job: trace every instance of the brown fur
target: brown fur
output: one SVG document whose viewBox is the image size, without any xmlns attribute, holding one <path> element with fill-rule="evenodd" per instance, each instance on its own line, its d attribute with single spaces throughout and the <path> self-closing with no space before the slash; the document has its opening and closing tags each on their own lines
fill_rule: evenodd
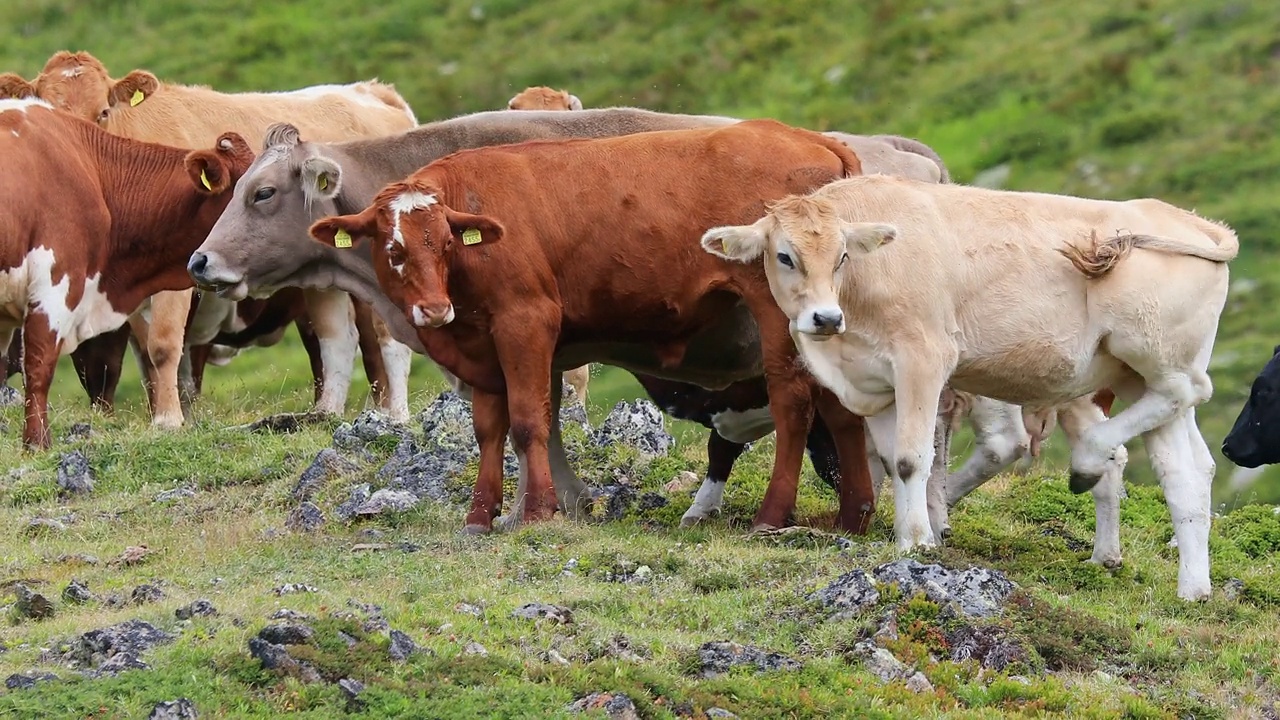
<svg viewBox="0 0 1280 720">
<path fill-rule="evenodd" d="M 564 90 L 555 90 L 549 87 L 539 86 L 527 88 L 512 98 L 508 103 L 508 110 L 543 110 L 560 111 L 581 110 L 582 106 L 579 100 L 573 95 Z"/>
</svg>

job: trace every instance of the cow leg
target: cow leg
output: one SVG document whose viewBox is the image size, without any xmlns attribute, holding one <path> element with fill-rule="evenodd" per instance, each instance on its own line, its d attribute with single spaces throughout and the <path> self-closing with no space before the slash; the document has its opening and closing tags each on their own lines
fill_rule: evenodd
<svg viewBox="0 0 1280 720">
<path fill-rule="evenodd" d="M 114 396 L 118 386 L 125 354 L 128 348 L 131 329 L 126 323 L 116 330 L 98 335 L 83 342 L 71 353 L 73 364 L 82 385 L 89 397 L 92 406 L 107 414 L 114 411 Z"/>
<path fill-rule="evenodd" d="M 384 411 L 387 409 L 389 381 L 381 344 L 382 334 L 376 329 L 374 314 L 370 306 L 352 298 L 358 343 L 362 362 L 370 387 L 370 396 L 375 406 Z"/>
<path fill-rule="evenodd" d="M 815 471 L 824 484 L 839 492 L 842 486 L 841 473 L 839 462 L 839 453 L 836 441 L 821 414 L 815 413 L 806 442 L 806 449 Z M 859 430 L 864 437 L 864 461 L 867 456 L 865 450 L 866 434 L 865 423 L 861 423 Z"/>
<path fill-rule="evenodd" d="M 383 408 L 393 422 L 406 423 L 411 419 L 408 398 L 408 385 L 413 353 L 409 347 L 395 340 L 381 318 L 375 314 L 372 319 L 372 325 L 376 335 L 385 370 L 386 384 L 387 391 Z"/>
<path fill-rule="evenodd" d="M 199 397 L 202 393 L 203 379 L 204 373 L 214 346 L 210 344 L 203 344 L 187 348 L 187 362 L 189 366 L 192 389 L 195 396 Z"/>
<path fill-rule="evenodd" d="M 789 334 L 785 316 L 780 314 L 775 302 L 769 294 L 762 303 L 758 297 L 747 301 L 759 325 L 770 412 L 775 425 L 775 458 L 770 480 L 760 507 L 753 521 L 753 529 L 770 529 L 784 526 L 793 513 L 797 499 L 799 472 L 802 466 L 808 432 L 813 420 L 816 383 L 800 365 L 795 345 Z"/>
<path fill-rule="evenodd" d="M 340 415 L 344 412 L 358 340 L 352 301 L 347 293 L 337 290 L 319 290 L 309 289 L 304 291 L 309 316 L 318 338 L 323 375 L 322 388 L 314 408 L 317 413 Z"/>
<path fill-rule="evenodd" d="M 974 431 L 977 446 L 972 454 L 958 471 L 946 479 L 946 505 L 952 506 L 1028 452 L 1030 445 L 1030 438 L 1026 431 L 1020 406 L 981 396 L 973 396 L 969 417 Z"/>
<path fill-rule="evenodd" d="M 568 517 L 578 519 L 589 512 L 592 497 L 589 488 L 576 474 L 569 462 L 563 446 L 560 412 L 563 400 L 563 385 L 565 374 L 551 373 L 551 397 L 550 431 L 548 450 L 552 482 L 555 488 L 560 508 Z"/>
<path fill-rule="evenodd" d="M 1170 512 L 1179 554 L 1178 596 L 1186 600 L 1197 600 L 1209 597 L 1212 593 L 1209 573 L 1208 540 L 1210 505 L 1210 487 L 1196 466 L 1190 433 L 1198 431 L 1188 429 L 1186 410 L 1169 422 L 1144 434 L 1143 438 L 1153 467 L 1162 486 Z"/>
<path fill-rule="evenodd" d="M 304 314 L 295 320 L 295 325 L 298 331 L 299 337 L 308 356 L 310 368 L 313 374 L 313 384 L 314 402 L 318 403 L 323 391 L 323 363 L 320 343 L 313 324 L 308 316 Z"/>
<path fill-rule="evenodd" d="M 927 505 L 931 528 L 935 542 L 941 543 L 950 535 L 949 514 L 947 501 L 951 430 L 953 426 L 954 414 L 958 410 L 954 401 L 947 403 L 947 407 L 939 412 L 935 421 L 933 461 L 931 465 L 926 487 Z M 953 401 L 955 396 L 948 393 Z"/>
<path fill-rule="evenodd" d="M 186 322 L 191 308 L 192 290 L 156 293 L 151 299 L 151 321 L 147 339 L 147 355 L 154 370 L 153 381 L 155 402 L 152 421 L 152 426 L 164 428 L 178 428 L 184 424 L 184 415 L 178 391 L 178 367 L 183 350 Z"/>
<path fill-rule="evenodd" d="M 193 418 L 193 405 L 198 392 L 194 376 L 193 361 L 191 354 L 192 348 L 185 347 L 178 360 L 177 377 L 180 405 L 186 422 L 191 422 Z"/>
<path fill-rule="evenodd" d="M 140 309 L 126 320 L 130 328 L 129 343 L 139 370 L 143 387 L 147 395 L 148 411 L 154 413 L 156 405 L 155 390 L 155 370 L 149 358 L 148 343 L 149 325 L 142 315 L 142 310 Z M 146 307 L 150 308 L 150 298 L 148 298 Z"/>
<path fill-rule="evenodd" d="M 892 476 L 895 499 L 895 536 L 899 550 L 908 550 L 918 546 L 932 547 L 935 543 L 928 512 L 928 478 L 935 454 L 934 448 L 939 402 L 945 383 L 945 376 L 931 378 L 918 374 L 902 373 L 896 382 L 894 405 L 868 420 L 874 441 Z"/>
<path fill-rule="evenodd" d="M 720 512 L 723 501 L 723 494 L 726 482 L 736 461 L 745 450 L 746 445 L 728 440 L 712 427 L 707 444 L 708 466 L 707 473 L 690 506 L 683 516 L 680 523 L 682 527 L 689 527 Z"/>
<path fill-rule="evenodd" d="M 23 443 L 26 450 L 45 449 L 51 446 L 51 435 L 48 420 L 48 394 L 61 349 L 61 344 L 50 326 L 48 316 L 39 312 L 29 312 L 23 326 L 23 366 L 25 398 L 25 420 Z"/>
<path fill-rule="evenodd" d="M 472 506 L 467 514 L 463 531 L 468 534 L 488 533 L 492 528 L 494 519 L 501 510 L 503 485 L 503 458 L 509 426 L 508 400 L 505 394 L 495 394 L 474 390 L 471 399 L 472 405 L 473 427 L 480 451 L 479 471 L 472 495 Z"/>
<path fill-rule="evenodd" d="M 1095 502 L 1095 528 L 1094 549 L 1090 561 L 1108 568 L 1120 567 L 1122 563 L 1122 553 L 1119 535 L 1119 521 L 1120 501 L 1123 496 L 1123 473 L 1127 460 L 1127 451 L 1122 445 L 1117 450 L 1115 459 L 1109 462 L 1102 479 L 1091 491 Z M 1105 413 L 1087 396 L 1067 403 L 1058 408 L 1059 423 L 1070 444 L 1074 446 L 1088 428 L 1105 420 Z"/>
<path fill-rule="evenodd" d="M 584 365 L 563 373 L 563 380 L 567 382 L 574 389 L 576 402 L 586 409 L 588 401 L 588 386 L 590 379 L 590 365 Z"/>
<path fill-rule="evenodd" d="M 838 483 L 839 511 L 838 519 L 841 529 L 851 533 L 861 535 L 867 532 L 875 510 L 875 494 L 866 457 L 865 434 L 863 419 L 844 408 L 833 393 L 815 385 L 815 401 L 817 413 L 811 424 L 809 435 L 813 435 L 813 426 L 821 424 L 833 437 L 838 459 L 840 474 Z"/>
</svg>

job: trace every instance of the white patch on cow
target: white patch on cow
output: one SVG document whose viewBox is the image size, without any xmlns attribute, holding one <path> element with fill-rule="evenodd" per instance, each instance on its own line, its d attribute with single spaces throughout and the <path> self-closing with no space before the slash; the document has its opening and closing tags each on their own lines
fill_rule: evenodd
<svg viewBox="0 0 1280 720">
<path fill-rule="evenodd" d="M 420 327 L 427 327 L 427 319 L 420 307 L 415 305 L 412 309 L 412 316 L 415 326 Z"/>
<path fill-rule="evenodd" d="M 61 74 L 63 77 L 70 78 L 77 77 L 83 74 L 84 68 L 80 66 L 75 67 L 62 70 Z"/>
<path fill-rule="evenodd" d="M 706 477 L 698 490 L 692 503 L 681 519 L 681 525 L 687 527 L 697 523 L 720 511 L 723 503 L 723 494 L 725 486 L 725 480 L 714 480 Z"/>
<path fill-rule="evenodd" d="M 744 444 L 758 440 L 773 432 L 775 428 L 770 409 L 766 407 L 739 411 L 728 410 L 713 414 L 711 420 L 716 431 L 724 438 L 735 443 Z"/>
<path fill-rule="evenodd" d="M 436 195 L 413 191 L 406 191 L 397 196 L 390 202 L 389 207 L 393 214 L 392 235 L 387 245 L 387 251 L 391 250 L 394 243 L 403 247 L 405 243 L 400 224 L 401 214 L 412 212 L 419 209 L 425 209 L 437 203 Z"/>
<path fill-rule="evenodd" d="M 380 346 L 388 378 L 388 384 L 385 410 L 392 422 L 405 423 L 411 419 L 408 403 L 408 384 L 413 352 L 408 346 L 389 339 Z"/>
<path fill-rule="evenodd" d="M 0 322 L 12 326 L 20 325 L 28 310 L 44 314 L 56 336 L 62 343 L 61 354 L 69 354 L 84 340 L 120 327 L 127 320 L 127 315 L 116 311 L 99 288 L 101 272 L 83 280 L 83 291 L 81 299 L 74 309 L 67 305 L 74 279 L 72 275 L 64 275 L 58 283 L 53 282 L 52 271 L 55 264 L 55 254 L 50 248 L 38 247 L 29 252 L 21 265 L 0 272 Z"/>
<path fill-rule="evenodd" d="M 36 98 L 11 98 L 7 99 L 0 99 L 0 113 L 7 111 L 16 111 L 25 113 L 29 107 L 41 107 L 52 110 L 52 106 L 43 100 Z"/>
</svg>

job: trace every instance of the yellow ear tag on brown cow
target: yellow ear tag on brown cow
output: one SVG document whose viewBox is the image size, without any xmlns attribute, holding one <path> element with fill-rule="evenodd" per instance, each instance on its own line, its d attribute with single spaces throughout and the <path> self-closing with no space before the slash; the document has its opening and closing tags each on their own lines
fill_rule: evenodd
<svg viewBox="0 0 1280 720">
<path fill-rule="evenodd" d="M 344 229 L 340 229 L 336 231 L 334 238 L 334 245 L 338 248 L 352 248 L 352 238 L 348 231 Z"/>
<path fill-rule="evenodd" d="M 130 100 L 130 106 L 135 107 L 139 104 L 144 100 L 144 93 L 140 90 L 135 90 Z"/>
<path fill-rule="evenodd" d="M 203 168 L 200 174 L 200 178 L 202 183 L 206 189 L 212 191 L 211 184 L 207 177 L 206 172 Z"/>
<path fill-rule="evenodd" d="M 480 243 L 482 238 L 479 230 L 475 228 L 469 228 L 462 233 L 463 245 L 472 245 Z"/>
</svg>

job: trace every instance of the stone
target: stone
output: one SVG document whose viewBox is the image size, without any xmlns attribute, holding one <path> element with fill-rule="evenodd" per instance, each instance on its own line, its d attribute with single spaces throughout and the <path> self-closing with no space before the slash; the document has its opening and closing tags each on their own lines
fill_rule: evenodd
<svg viewBox="0 0 1280 720">
<path fill-rule="evenodd" d="M 729 641 L 703 643 L 698 650 L 700 668 L 699 672 L 700 676 L 707 679 L 714 678 L 729 671 L 734 666 L 754 666 L 758 672 L 775 671 L 790 671 L 799 670 L 802 666 L 800 662 L 777 653 L 766 651 L 756 647 Z"/>
<path fill-rule="evenodd" d="M 407 429 L 392 422 L 379 412 L 372 410 L 365 410 L 350 423 L 342 423 L 333 432 L 333 446 L 338 449 L 351 451 L 360 450 L 370 443 L 389 437 L 403 438 L 408 436 Z"/>
<path fill-rule="evenodd" d="M 404 512 L 416 506 L 418 502 L 418 498 L 408 491 L 388 489 L 384 488 L 373 492 L 371 496 L 352 511 L 352 515 L 358 517 L 374 516 L 379 514 Z"/>
<path fill-rule="evenodd" d="M 63 590 L 61 596 L 64 602 L 71 604 L 81 604 L 93 600 L 95 596 L 88 588 L 86 584 L 78 580 L 73 578 Z"/>
<path fill-rule="evenodd" d="M 671 493 L 684 492 L 689 492 L 699 487 L 701 483 L 701 478 L 696 474 L 690 471 L 681 471 L 670 481 L 663 486 L 664 491 Z"/>
<path fill-rule="evenodd" d="M 294 532 L 313 532 L 322 527 L 326 520 L 324 513 L 318 506 L 309 501 L 304 501 L 290 512 L 285 521 L 286 528 Z"/>
<path fill-rule="evenodd" d="M 18 583 L 13 588 L 17 598 L 14 608 L 19 616 L 37 620 L 42 620 L 52 617 L 55 613 L 55 609 L 52 603 L 43 595 L 30 589 L 26 584 Z"/>
<path fill-rule="evenodd" d="M 303 471 L 291 493 L 291 498 L 298 502 L 306 502 L 312 500 L 316 492 L 329 482 L 358 471 L 358 465 L 331 448 L 324 448 L 318 452 L 310 465 Z"/>
<path fill-rule="evenodd" d="M 195 497 L 196 493 L 192 487 L 185 486 L 180 487 L 161 492 L 154 496 L 153 501 L 157 503 L 166 503 L 178 501 L 184 499 Z"/>
<path fill-rule="evenodd" d="M 268 619 L 294 620 L 308 620 L 312 617 L 305 613 L 286 608 L 281 608 L 273 613 Z"/>
<path fill-rule="evenodd" d="M 713 707 L 706 710 L 704 714 L 709 718 L 718 718 L 726 720 L 731 720 L 739 717 L 735 714 L 722 708 L 717 707 Z"/>
<path fill-rule="evenodd" d="M 133 566 L 141 564 L 153 553 L 146 545 L 139 545 L 137 546 L 128 546 L 122 551 L 121 555 L 109 562 L 108 564 L 114 566 Z"/>
<path fill-rule="evenodd" d="M 277 645 L 295 645 L 308 644 L 314 636 L 315 632 L 312 628 L 305 624 L 289 622 L 266 625 L 258 632 L 258 637 L 267 642 Z"/>
<path fill-rule="evenodd" d="M 180 698 L 175 700 L 165 701 L 156 704 L 148 716 L 148 720 L 197 720 L 199 715 L 193 702 L 186 698 Z"/>
<path fill-rule="evenodd" d="M 85 553 L 75 553 L 73 554 L 63 554 L 58 557 L 56 561 L 61 564 L 76 565 L 96 565 L 100 563 L 99 558 L 93 555 Z"/>
<path fill-rule="evenodd" d="M 24 673 L 10 675 L 5 681 L 5 687 L 10 690 L 21 690 L 30 689 L 43 682 L 47 682 L 58 681 L 60 678 L 56 675 L 51 673 L 34 671 L 35 670 Z"/>
<path fill-rule="evenodd" d="M 459 454 L 469 460 L 480 453 L 475 439 L 470 404 L 452 391 L 443 391 L 418 415 L 422 428 L 426 451 L 442 451 Z"/>
<path fill-rule="evenodd" d="M 219 614 L 215 606 L 207 599 L 198 599 L 186 605 L 175 609 L 175 617 L 179 620 L 187 620 L 196 617 L 213 617 Z"/>
<path fill-rule="evenodd" d="M 362 506 L 371 496 L 371 486 L 367 483 L 360 483 L 348 489 L 349 495 L 347 500 L 339 505 L 334 512 L 341 521 L 347 522 L 354 518 L 356 509 Z"/>
<path fill-rule="evenodd" d="M 358 697 L 365 689 L 364 684 L 358 680 L 349 677 L 338 680 L 337 684 L 347 701 L 347 708 L 348 712 L 357 712 L 364 707 L 364 702 Z"/>
<path fill-rule="evenodd" d="M 20 406 L 25 402 L 22 393 L 17 389 L 0 382 L 0 407 L 7 407 Z"/>
<path fill-rule="evenodd" d="M 526 603 L 512 611 L 512 617 L 532 620 L 547 619 L 560 624 L 573 624 L 572 610 L 561 606 L 542 603 Z"/>
<path fill-rule="evenodd" d="M 93 433 L 89 423 L 79 422 L 73 424 L 68 430 L 63 439 L 64 444 L 89 439 Z"/>
<path fill-rule="evenodd" d="M 394 661 L 404 662 L 412 655 L 420 651 L 418 645 L 404 632 L 397 630 L 391 630 L 389 634 L 390 638 L 388 653 Z"/>
<path fill-rule="evenodd" d="M 138 656 L 156 646 L 172 642 L 177 636 L 158 629 L 143 620 L 131 619 L 119 624 L 87 632 L 77 638 L 68 653 L 69 659 L 83 666 L 99 667 L 118 655 L 125 657 L 113 664 L 113 668 L 126 669 L 139 663 Z"/>
<path fill-rule="evenodd" d="M 953 604 L 960 613 L 969 617 L 985 618 L 1000 615 L 1003 611 L 1005 601 L 1016 587 L 1001 571 L 975 567 L 958 572 L 936 564 L 924 565 L 913 559 L 903 559 L 877 566 L 873 571 L 874 578 L 883 583 L 896 583 L 905 595 L 910 596 L 922 590 L 928 599 L 940 605 Z"/>
<path fill-rule="evenodd" d="M 905 685 L 910 690 L 917 693 L 931 693 L 935 690 L 931 683 L 923 673 L 917 671 L 910 676 L 906 681 Z"/>
<path fill-rule="evenodd" d="M 130 595 L 130 602 L 135 605 L 141 605 L 160 601 L 166 596 L 161 588 L 153 584 L 143 584 L 134 588 Z"/>
<path fill-rule="evenodd" d="M 669 503 L 668 499 L 659 493 L 650 491 L 640 495 L 636 503 L 636 509 L 641 512 L 657 509 L 664 507 Z"/>
<path fill-rule="evenodd" d="M 286 647 L 268 642 L 259 637 L 251 637 L 248 642 L 250 653 L 253 657 L 259 660 L 265 669 L 296 677 L 304 683 L 320 682 L 321 678 L 317 670 L 309 664 L 298 661 L 289 654 Z"/>
<path fill-rule="evenodd" d="M 457 612 L 472 615 L 478 618 L 482 618 L 484 614 L 483 610 L 477 606 L 466 603 L 459 603 L 453 608 Z"/>
<path fill-rule="evenodd" d="M 132 670 L 141 670 L 150 669 L 150 666 L 136 655 L 130 652 L 122 652 L 110 657 L 99 665 L 97 669 L 88 674 L 92 677 L 113 676 L 121 672 Z"/>
<path fill-rule="evenodd" d="M 314 593 L 318 592 L 318 588 L 304 583 L 287 583 L 282 585 L 278 586 L 273 589 L 273 593 L 277 596 L 281 596 L 298 593 Z"/>
<path fill-rule="evenodd" d="M 445 449 L 424 449 L 412 440 L 405 439 L 399 444 L 385 463 L 377 472 L 376 477 L 387 483 L 389 489 L 408 492 L 418 499 L 442 503 L 447 503 L 464 500 L 468 496 L 469 488 L 454 484 L 472 458 L 469 454 L 457 450 Z"/>
<path fill-rule="evenodd" d="M 1246 588 L 1245 584 L 1240 578 L 1230 578 L 1224 584 L 1222 588 L 1223 596 L 1228 600 L 1233 601 L 1239 598 Z"/>
<path fill-rule="evenodd" d="M 66 524 L 59 520 L 47 518 L 34 518 L 28 522 L 24 530 L 25 534 L 30 537 L 45 536 L 65 532 L 67 528 Z"/>
<path fill-rule="evenodd" d="M 846 619 L 857 615 L 878 603 L 881 595 L 875 586 L 875 579 L 863 569 L 855 569 L 838 577 L 824 588 L 810 594 L 807 599 L 819 602 L 827 609 L 834 610 L 833 619 Z"/>
<path fill-rule="evenodd" d="M 953 661 L 975 660 L 983 667 L 991 670 L 1002 671 L 1012 664 L 1027 664 L 1031 658 L 1028 650 L 1017 640 L 1011 637 L 1007 629 L 997 625 L 976 626 L 972 625 L 965 625 L 947 633 L 947 643 Z"/>
<path fill-rule="evenodd" d="M 487 649 L 479 643 L 474 641 L 466 643 L 462 650 L 462 654 L 467 655 L 484 657 L 488 655 Z"/>
<path fill-rule="evenodd" d="M 635 500 L 636 494 L 634 488 L 628 483 L 620 482 L 603 486 L 596 491 L 593 497 L 593 503 L 604 505 L 601 515 L 603 519 L 612 521 L 621 520 Z"/>
<path fill-rule="evenodd" d="M 895 657 L 889 650 L 874 646 L 865 641 L 855 645 L 855 653 L 862 656 L 865 668 L 883 682 L 887 683 L 905 679 L 911 676 L 913 670 Z"/>
<path fill-rule="evenodd" d="M 95 481 L 95 474 L 87 458 L 81 450 L 75 450 L 69 453 L 63 453 L 59 460 L 57 471 L 57 483 L 63 493 L 68 495 L 87 494 L 93 490 Z"/>
<path fill-rule="evenodd" d="M 616 405 L 599 428 L 592 435 L 592 441 L 597 445 L 603 447 L 616 444 L 623 444 L 637 449 L 642 458 L 649 459 L 667 454 L 674 445 L 674 439 L 666 432 L 662 411 L 649 400 L 642 398 L 631 402 L 623 401 Z"/>
<path fill-rule="evenodd" d="M 637 710 L 632 700 L 626 695 L 622 693 L 601 693 L 589 694 L 566 707 L 568 711 L 576 713 L 594 710 L 602 710 L 610 720 L 640 720 Z"/>
</svg>

